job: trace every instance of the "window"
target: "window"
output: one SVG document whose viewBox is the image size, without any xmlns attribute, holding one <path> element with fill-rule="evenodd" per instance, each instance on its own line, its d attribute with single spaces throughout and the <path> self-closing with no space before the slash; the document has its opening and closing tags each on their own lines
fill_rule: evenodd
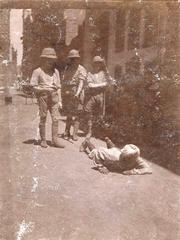
<svg viewBox="0 0 180 240">
<path fill-rule="evenodd" d="M 148 8 L 146 8 L 145 15 L 145 27 L 144 38 L 144 42 L 143 47 L 149 47 L 155 44 L 156 44 L 156 40 L 158 33 L 158 16 L 152 9 Z"/>
<path fill-rule="evenodd" d="M 129 20 L 128 33 L 128 49 L 130 50 L 136 48 L 140 47 L 139 46 L 140 29 L 140 21 L 141 13 L 141 9 L 139 8 L 132 7 L 130 10 Z"/>
<path fill-rule="evenodd" d="M 116 52 L 119 52 L 124 50 L 124 46 L 125 30 L 125 24 L 126 10 L 123 8 L 122 8 L 118 10 L 116 17 L 116 29 L 115 44 Z"/>
</svg>

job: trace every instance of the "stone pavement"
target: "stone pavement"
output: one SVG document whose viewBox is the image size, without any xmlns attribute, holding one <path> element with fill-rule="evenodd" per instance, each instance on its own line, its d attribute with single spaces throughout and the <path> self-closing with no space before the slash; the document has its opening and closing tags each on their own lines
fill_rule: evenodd
<svg viewBox="0 0 180 240">
<path fill-rule="evenodd" d="M 58 149 L 51 147 L 44 149 L 34 143 L 33 139 L 38 139 L 38 109 L 36 104 L 31 104 L 30 99 L 25 106 L 25 99 L 19 96 L 13 96 L 13 105 L 4 106 L 2 96 L 0 96 L 0 107 L 1 111 L 0 120 L 1 127 L 0 144 L 0 225 L 0 240 L 171 240 L 180 239 L 180 226 L 178 223 L 180 197 L 179 193 L 180 185 L 179 177 L 171 172 L 159 166 L 152 163 L 153 174 L 145 176 L 125 176 L 115 173 L 111 173 L 107 175 L 103 175 L 92 169 L 93 165 L 84 153 L 79 153 L 78 149 L 83 137 L 78 142 L 72 143 L 62 140 L 66 145 L 66 149 Z M 104 145 L 103 141 L 94 138 L 93 141 L 96 145 Z M 48 140 L 51 140 L 50 135 L 50 120 L 48 117 Z M 63 132 L 65 123 L 61 120 L 59 132 Z"/>
</svg>

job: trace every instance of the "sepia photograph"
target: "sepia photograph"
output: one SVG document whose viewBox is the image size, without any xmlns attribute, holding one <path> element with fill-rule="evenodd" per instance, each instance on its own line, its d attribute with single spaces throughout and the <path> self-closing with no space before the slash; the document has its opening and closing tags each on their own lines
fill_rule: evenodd
<svg viewBox="0 0 180 240">
<path fill-rule="evenodd" d="M 180 0 L 0 0 L 0 125 L 1 129 L 0 140 L 0 240 L 180 240 Z"/>
</svg>

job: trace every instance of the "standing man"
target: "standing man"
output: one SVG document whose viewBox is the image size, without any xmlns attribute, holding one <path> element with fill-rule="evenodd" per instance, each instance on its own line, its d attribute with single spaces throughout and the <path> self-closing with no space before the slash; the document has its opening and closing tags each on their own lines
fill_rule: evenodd
<svg viewBox="0 0 180 240">
<path fill-rule="evenodd" d="M 54 68 L 54 64 L 57 58 L 54 48 L 44 48 L 40 57 L 41 59 L 40 67 L 34 70 L 32 76 L 30 83 L 32 85 L 38 101 L 40 117 L 39 129 L 41 140 L 41 147 L 47 148 L 46 135 L 46 127 L 45 127 L 48 109 L 50 113 L 52 120 L 52 145 L 61 148 L 65 147 L 59 142 L 58 135 L 58 130 L 59 112 L 59 108 L 62 108 L 61 91 L 61 87 L 59 74 L 58 70 Z"/>
<path fill-rule="evenodd" d="M 80 56 L 78 51 L 74 49 L 71 49 L 68 55 L 68 58 L 69 62 L 65 68 L 62 81 L 62 93 L 63 105 L 65 112 L 66 116 L 67 115 L 65 131 L 63 135 L 64 139 L 69 139 L 70 137 L 70 130 L 72 123 L 73 125 L 73 134 L 72 139 L 75 141 L 79 140 L 78 139 L 77 134 L 79 129 L 80 121 L 80 115 L 83 109 L 84 93 L 84 92 L 83 88 L 87 73 L 85 68 L 81 65 L 80 64 Z M 74 118 L 74 123 L 73 120 L 73 116 Z"/>
<path fill-rule="evenodd" d="M 116 84 L 115 83 L 115 82 L 110 76 L 106 66 L 105 61 L 102 57 L 96 55 L 93 59 L 93 71 L 88 73 L 87 78 L 87 85 L 85 97 L 85 104 L 84 109 L 87 119 L 88 129 L 87 133 L 86 138 L 90 138 L 92 134 L 92 125 L 93 115 L 99 115 L 101 119 L 104 115 L 105 111 L 105 94 L 106 88 L 110 85 Z"/>
</svg>

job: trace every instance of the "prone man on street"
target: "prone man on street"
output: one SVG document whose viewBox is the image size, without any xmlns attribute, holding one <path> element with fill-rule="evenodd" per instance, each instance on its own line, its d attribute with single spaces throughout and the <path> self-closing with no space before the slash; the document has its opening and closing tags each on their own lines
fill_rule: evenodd
<svg viewBox="0 0 180 240">
<path fill-rule="evenodd" d="M 41 147 L 45 148 L 48 146 L 46 140 L 46 120 L 48 111 L 50 112 L 52 120 L 52 145 L 60 148 L 64 148 L 64 145 L 59 142 L 58 135 L 58 126 L 60 115 L 59 108 L 62 108 L 61 91 L 61 87 L 60 78 L 58 70 L 54 68 L 54 64 L 57 58 L 54 48 L 44 48 L 40 57 L 40 67 L 34 70 L 31 78 L 30 83 L 32 85 L 38 101 L 40 118 L 39 129 L 41 141 Z"/>
<path fill-rule="evenodd" d="M 109 73 L 106 66 L 105 61 L 102 57 L 96 55 L 93 59 L 93 71 L 88 73 L 87 78 L 86 85 L 87 85 L 85 93 L 85 98 L 84 111 L 87 119 L 88 129 L 87 133 L 86 138 L 90 138 L 92 135 L 93 116 L 95 115 L 99 115 L 99 118 L 102 119 L 105 114 L 105 92 L 107 87 L 115 84 L 115 82 L 109 74 Z"/>
<path fill-rule="evenodd" d="M 126 145 L 121 149 L 116 147 L 114 143 L 107 137 L 105 139 L 107 147 L 108 148 L 102 147 L 96 148 L 90 141 L 90 139 L 85 139 L 85 140 L 81 146 L 81 147 L 80 151 L 84 151 L 89 154 L 88 155 L 91 160 L 93 160 L 96 170 L 97 170 L 101 173 L 106 174 L 110 171 L 116 171 L 122 174 L 127 175 L 138 175 L 151 174 L 152 172 L 151 168 L 150 167 L 144 159 L 140 157 L 140 149 L 136 146 L 132 144 L 128 144 Z M 86 151 L 88 150 L 89 152 Z"/>
<path fill-rule="evenodd" d="M 67 65 L 64 72 L 62 80 L 62 88 L 63 110 L 64 110 L 66 117 L 67 115 L 65 131 L 63 135 L 64 139 L 69 139 L 70 137 L 70 131 L 72 124 L 73 126 L 73 134 L 72 138 L 75 142 L 76 141 L 78 140 L 78 136 L 77 136 L 79 128 L 80 122 L 80 114 L 81 114 L 83 110 L 84 96 L 84 83 L 86 79 L 87 73 L 86 69 L 81 65 L 80 64 L 80 56 L 78 51 L 74 49 L 73 49 L 69 51 L 68 58 L 69 62 Z M 74 120 L 73 122 L 73 118 L 74 116 Z"/>
</svg>

